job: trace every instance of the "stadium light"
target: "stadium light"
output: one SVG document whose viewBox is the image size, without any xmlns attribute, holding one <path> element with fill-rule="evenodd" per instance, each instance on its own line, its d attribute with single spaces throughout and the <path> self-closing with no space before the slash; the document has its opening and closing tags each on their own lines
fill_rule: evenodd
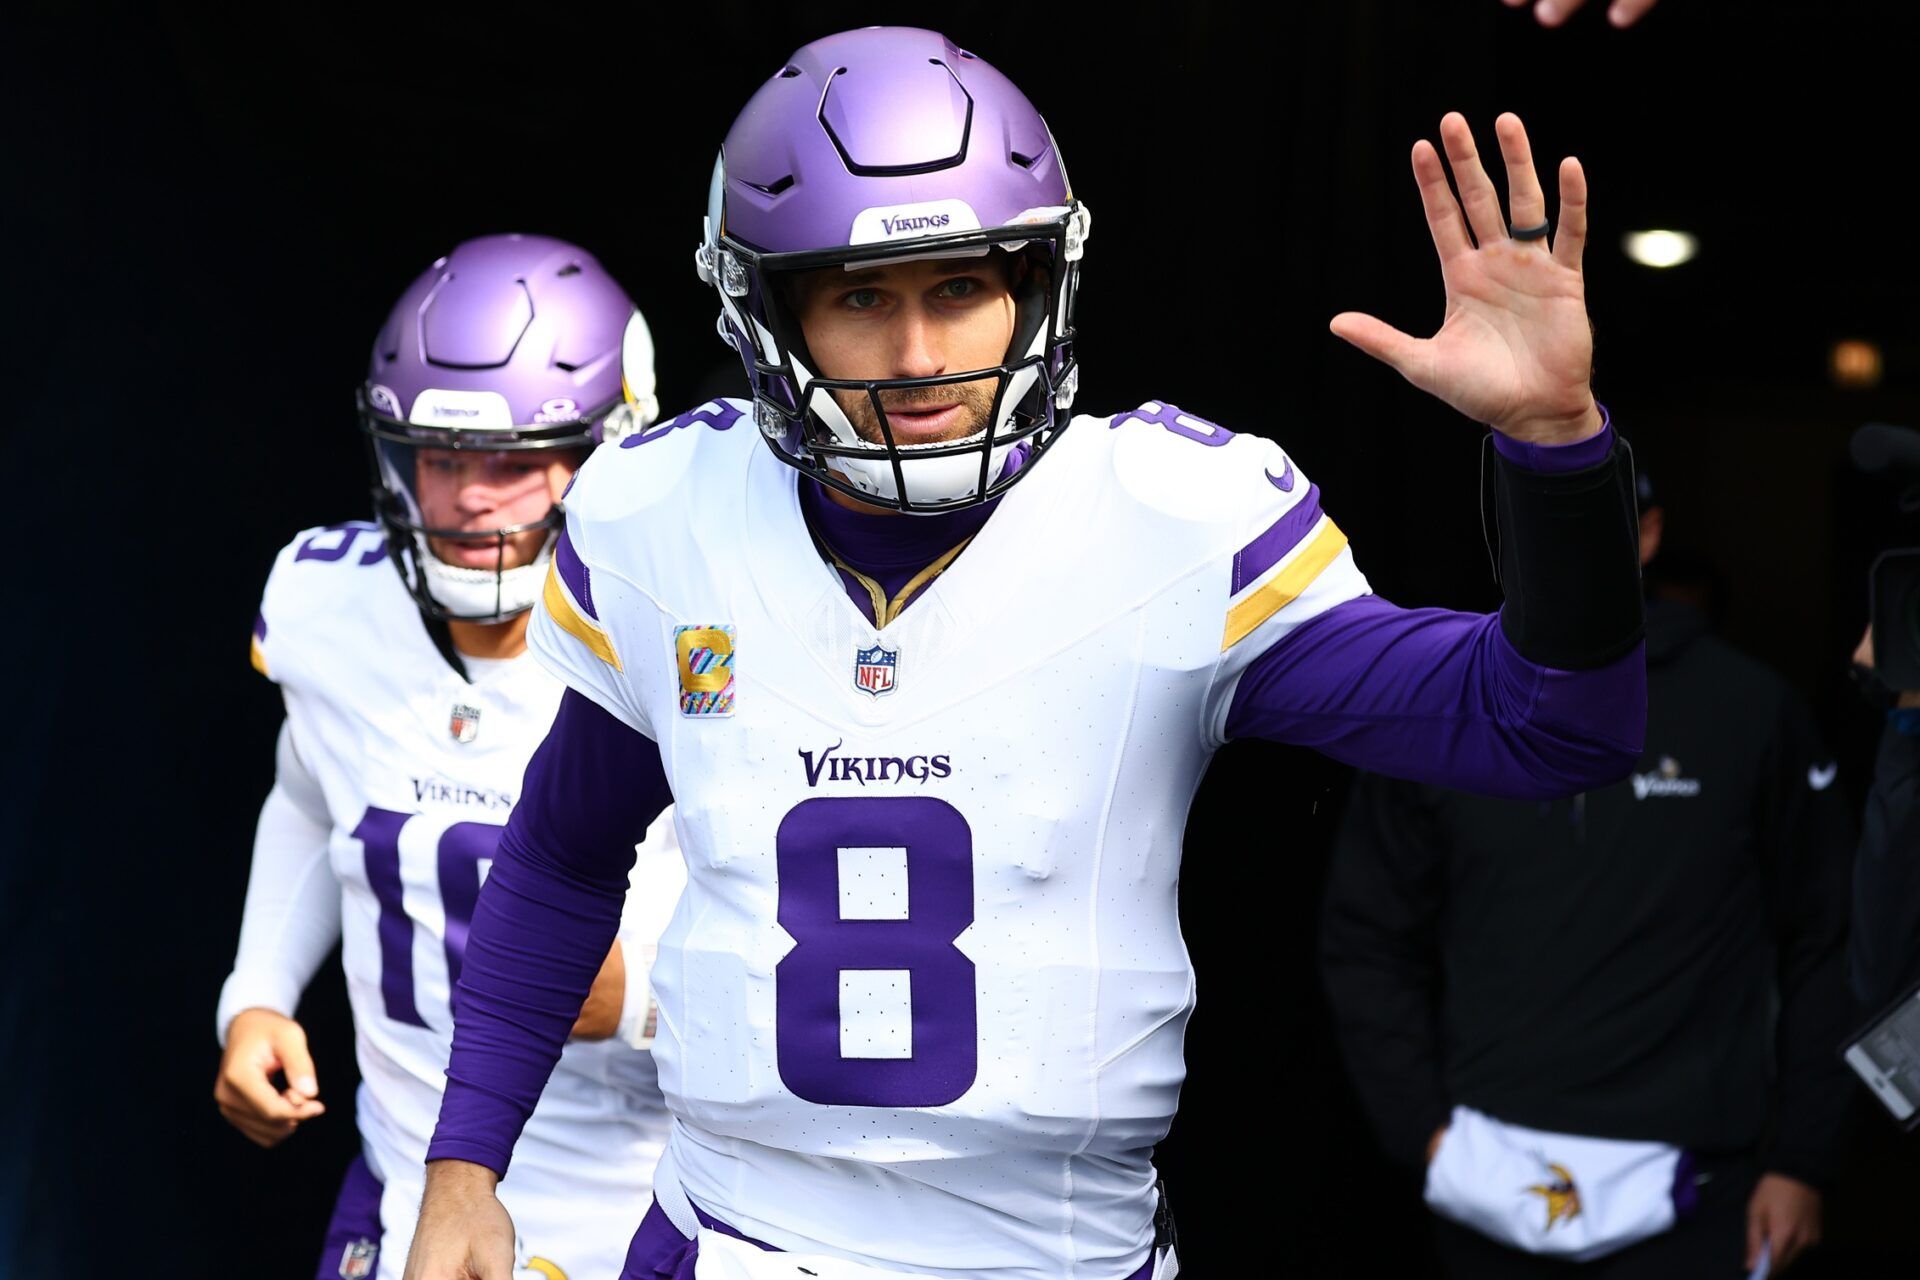
<svg viewBox="0 0 1920 1280">
<path fill-rule="evenodd" d="M 1829 371 L 1836 385 L 1846 388 L 1870 388 L 1880 384 L 1885 362 L 1880 347 L 1871 341 L 1856 339 L 1841 339 L 1832 345 L 1829 356 Z"/>
<path fill-rule="evenodd" d="M 1623 239 L 1624 251 L 1632 261 L 1653 268 L 1670 268 L 1691 260 L 1698 253 L 1698 239 L 1689 233 L 1662 229 L 1629 232 Z"/>
</svg>

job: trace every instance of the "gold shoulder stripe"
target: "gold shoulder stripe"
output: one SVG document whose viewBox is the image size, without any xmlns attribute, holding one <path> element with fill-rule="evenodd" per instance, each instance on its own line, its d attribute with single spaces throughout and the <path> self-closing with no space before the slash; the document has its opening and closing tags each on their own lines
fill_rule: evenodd
<svg viewBox="0 0 1920 1280">
<path fill-rule="evenodd" d="M 1228 612 L 1222 646 L 1223 652 L 1239 642 L 1274 614 L 1301 595 L 1348 544 L 1347 536 L 1329 519 L 1323 519 L 1320 528 L 1279 572 L 1232 607 Z"/>
<path fill-rule="evenodd" d="M 264 652 L 257 637 L 250 637 L 250 661 L 254 669 L 264 676 L 271 678 Z"/>
<path fill-rule="evenodd" d="M 543 593 L 543 602 L 549 614 L 559 626 L 577 639 L 602 660 L 616 669 L 623 671 L 623 667 L 606 633 L 578 610 L 559 580 L 556 564 L 551 561 Z"/>
</svg>

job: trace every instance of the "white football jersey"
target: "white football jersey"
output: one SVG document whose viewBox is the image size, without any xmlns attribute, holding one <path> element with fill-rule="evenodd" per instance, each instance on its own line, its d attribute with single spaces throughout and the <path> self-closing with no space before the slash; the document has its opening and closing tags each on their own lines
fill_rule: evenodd
<svg viewBox="0 0 1920 1280">
<path fill-rule="evenodd" d="M 453 1030 L 449 1004 L 476 898 L 531 757 L 553 719 L 564 687 L 532 660 L 477 663 L 472 685 L 455 673 L 433 645 L 414 603 L 386 558 L 379 527 L 359 522 L 305 531 L 279 555 L 267 584 L 254 640 L 254 662 L 283 690 L 293 748 L 322 789 L 332 824 L 328 857 L 342 897 L 342 957 L 351 1000 L 362 1084 L 355 1102 L 367 1160 L 385 1184 L 380 1276 L 400 1276 L 418 1207 L 427 1146 L 439 1112 Z M 525 1130 L 500 1191 L 528 1256 L 542 1256 L 571 1279 L 617 1276 L 629 1236 L 647 1209 L 651 1175 L 669 1127 L 648 1052 L 612 1040 L 569 1044 Z M 685 879 L 664 821 L 642 851 L 625 911 L 663 922 Z M 629 982 L 645 980 L 645 962 L 629 940 Z"/>
<path fill-rule="evenodd" d="M 662 1019 L 655 1052 L 675 1127 L 662 1168 L 698 1207 L 768 1244 L 941 1276 L 1114 1280 L 1139 1268 L 1152 1242 L 1153 1148 L 1168 1130 L 1184 1073 L 1181 1042 L 1195 987 L 1176 912 L 1184 820 L 1244 666 L 1294 625 L 1368 589 L 1338 531 L 1279 447 L 1155 404 L 1112 419 L 1081 417 L 1001 504 L 962 556 L 883 631 L 864 618 L 809 538 L 793 471 L 762 446 L 745 403 L 722 401 L 595 453 L 567 498 L 569 556 L 557 556 L 529 643 L 563 679 L 658 744 L 672 788 L 689 886 L 663 940 L 655 978 Z"/>
</svg>

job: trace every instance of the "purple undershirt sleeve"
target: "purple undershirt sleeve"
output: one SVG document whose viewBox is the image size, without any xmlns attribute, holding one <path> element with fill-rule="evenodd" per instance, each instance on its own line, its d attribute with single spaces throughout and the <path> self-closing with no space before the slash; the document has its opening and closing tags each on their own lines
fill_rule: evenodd
<svg viewBox="0 0 1920 1280">
<path fill-rule="evenodd" d="M 546 1084 L 588 992 L 616 936 L 636 848 L 648 826 L 672 801 L 657 745 L 572 689 L 567 691 L 548 735 L 529 763 L 523 785 L 475 908 L 454 1005 L 454 1034 L 445 1095 L 426 1159 L 464 1159 L 505 1174 L 514 1143 Z"/>
<path fill-rule="evenodd" d="M 1605 461 L 1611 451 L 1615 436 L 1608 411 L 1601 405 L 1602 428 L 1593 435 L 1563 445 L 1546 445 L 1519 441 L 1498 432 L 1492 432 L 1493 447 L 1511 463 L 1539 472 L 1561 472 L 1587 469 Z"/>
<path fill-rule="evenodd" d="M 1548 799 L 1615 782 L 1629 771 L 1641 752 L 1645 723 L 1646 686 L 1643 645 L 1608 666 L 1582 671 L 1557 670 L 1528 662 L 1507 640 L 1497 616 L 1436 609 L 1403 609 L 1371 594 L 1343 602 L 1290 631 L 1250 665 L 1239 680 L 1225 721 L 1226 737 L 1254 737 L 1309 746 L 1343 762 L 1410 780 L 1510 798 Z"/>
</svg>

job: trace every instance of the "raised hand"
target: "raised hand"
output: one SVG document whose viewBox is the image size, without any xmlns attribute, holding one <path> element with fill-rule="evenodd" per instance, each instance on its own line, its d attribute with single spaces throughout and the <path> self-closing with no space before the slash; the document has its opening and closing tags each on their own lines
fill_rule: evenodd
<svg viewBox="0 0 1920 1280">
<path fill-rule="evenodd" d="M 1502 218 L 1499 196 L 1482 164 L 1465 117 L 1452 112 L 1441 121 L 1440 132 L 1460 195 L 1456 201 L 1435 148 L 1424 138 L 1413 147 L 1412 165 L 1442 269 L 1447 304 L 1441 329 L 1431 338 L 1417 339 L 1368 314 L 1343 311 L 1329 325 L 1335 334 L 1393 367 L 1414 384 L 1469 417 L 1517 439 L 1544 444 L 1568 443 L 1595 434 L 1603 423 L 1591 392 L 1592 343 L 1581 264 L 1587 225 L 1587 185 L 1579 161 L 1568 157 L 1559 167 L 1559 227 L 1549 243 L 1547 207 L 1521 120 L 1510 112 L 1497 118 L 1496 130 L 1507 171 L 1511 226 Z"/>
<path fill-rule="evenodd" d="M 1559 26 L 1584 5 L 1587 0 L 1502 0 L 1508 7 L 1517 8 L 1532 4 L 1535 17 L 1541 25 L 1550 28 Z M 1612 0 L 1607 9 L 1607 20 L 1618 29 L 1628 27 L 1653 8 L 1659 0 Z"/>
</svg>

